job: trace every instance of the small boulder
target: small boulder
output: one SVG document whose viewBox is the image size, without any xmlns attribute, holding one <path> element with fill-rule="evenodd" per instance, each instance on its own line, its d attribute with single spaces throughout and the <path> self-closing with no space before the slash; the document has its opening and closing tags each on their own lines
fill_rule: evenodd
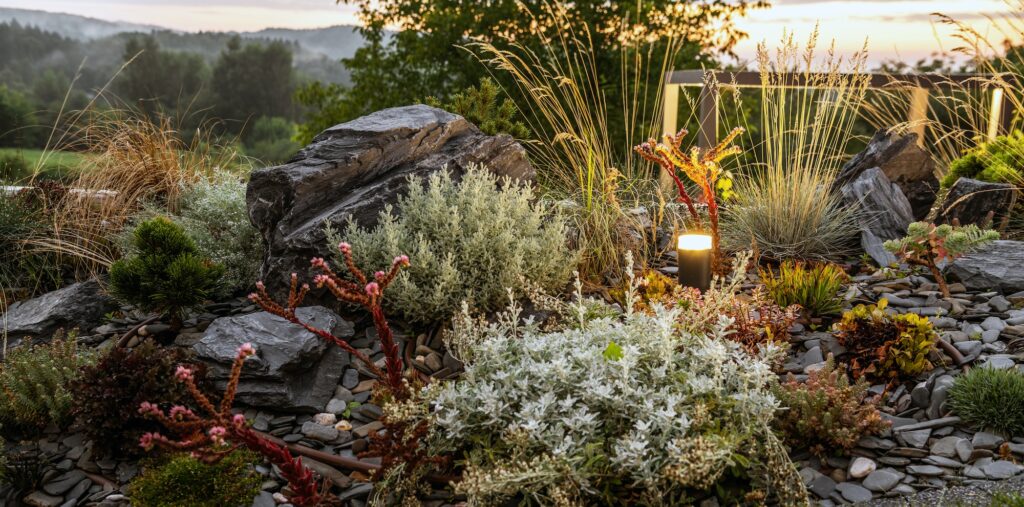
<svg viewBox="0 0 1024 507">
<path fill-rule="evenodd" d="M 1016 201 L 1017 191 L 1012 184 L 987 182 L 966 178 L 960 178 L 952 186 L 946 196 L 940 208 L 936 223 L 951 223 L 956 219 L 962 225 L 975 224 L 984 227 L 989 221 L 989 214 L 992 213 L 992 222 L 989 227 L 998 228 L 1008 216 Z"/>
<path fill-rule="evenodd" d="M 858 207 L 860 212 L 858 219 L 861 231 L 860 242 L 862 248 L 878 265 L 886 266 L 897 261 L 896 257 L 881 246 L 885 241 L 904 237 L 910 223 L 914 221 L 914 216 L 909 202 L 898 185 L 891 182 L 881 169 L 876 167 L 864 170 L 857 176 L 839 188 L 845 206 Z"/>
<path fill-rule="evenodd" d="M 872 138 L 864 150 L 852 158 L 842 169 L 836 180 L 836 185 L 841 186 L 852 181 L 864 171 L 871 168 L 879 168 L 889 180 L 898 185 L 908 200 L 915 220 L 925 219 L 936 199 L 936 194 L 939 188 L 939 182 L 935 174 L 935 164 L 930 154 L 919 146 L 917 134 L 898 135 L 880 129 Z"/>
<path fill-rule="evenodd" d="M 86 332 L 101 324 L 106 314 L 118 308 L 116 302 L 105 294 L 96 280 L 90 280 L 85 282 L 76 283 L 29 300 L 16 302 L 9 307 L 6 313 L 0 321 L 5 321 L 7 339 L 13 344 L 25 337 L 32 337 L 42 340 L 49 339 L 56 330 L 77 328 Z"/>
<path fill-rule="evenodd" d="M 1024 290 L 1024 241 L 997 240 L 980 247 L 975 251 L 955 260 L 950 266 L 948 270 L 951 279 L 960 280 L 968 289 L 985 291 L 994 290 L 1000 290 L 1006 294 L 1010 294 Z"/>
<path fill-rule="evenodd" d="M 256 349 L 256 355 L 246 361 L 238 388 L 237 400 L 245 405 L 282 411 L 321 412 L 334 393 L 342 371 L 349 361 L 348 354 L 301 327 L 266 311 L 250 314 L 217 318 L 207 329 L 202 339 L 193 346 L 198 358 L 210 365 L 209 376 L 220 390 L 224 388 L 239 347 L 244 343 L 251 343 Z M 347 338 L 355 335 L 352 324 L 323 307 L 303 307 L 296 311 L 297 318 L 316 327 L 331 331 L 336 337 Z"/>
</svg>

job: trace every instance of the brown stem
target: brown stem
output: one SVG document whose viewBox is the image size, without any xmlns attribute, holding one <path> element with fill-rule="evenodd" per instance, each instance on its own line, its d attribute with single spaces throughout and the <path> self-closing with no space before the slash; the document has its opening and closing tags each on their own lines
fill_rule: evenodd
<svg viewBox="0 0 1024 507">
<path fill-rule="evenodd" d="M 130 339 L 136 335 L 141 328 L 156 321 L 160 316 L 153 316 L 138 324 L 132 328 L 119 338 L 116 344 L 116 348 L 124 348 L 130 340 Z"/>
</svg>

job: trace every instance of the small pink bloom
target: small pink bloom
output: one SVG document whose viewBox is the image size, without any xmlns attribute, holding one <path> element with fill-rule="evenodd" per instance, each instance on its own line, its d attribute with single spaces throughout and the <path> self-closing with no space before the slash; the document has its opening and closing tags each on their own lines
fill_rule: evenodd
<svg viewBox="0 0 1024 507">
<path fill-rule="evenodd" d="M 382 271 L 378 271 L 374 273 L 374 278 L 379 281 L 381 281 L 385 278 L 386 274 Z"/>
<path fill-rule="evenodd" d="M 239 349 L 238 353 L 240 357 L 248 357 L 256 354 L 256 349 L 252 344 L 247 342 L 248 343 L 243 343 Z"/>
<path fill-rule="evenodd" d="M 401 255 L 397 257 L 393 260 L 394 264 L 396 264 L 404 266 L 408 266 L 409 264 L 409 257 L 406 255 Z"/>
<path fill-rule="evenodd" d="M 211 439 L 215 444 L 221 445 L 225 443 L 224 437 L 227 433 L 226 427 L 218 426 L 214 426 L 208 432 Z"/>
<path fill-rule="evenodd" d="M 349 243 L 345 242 L 340 242 L 338 246 L 339 250 L 344 253 L 350 253 L 351 251 L 351 246 Z"/>
<path fill-rule="evenodd" d="M 247 297 L 247 299 L 253 302 L 254 302 L 259 298 L 258 294 L 254 293 L 250 293 Z"/>
<path fill-rule="evenodd" d="M 242 414 L 235 414 L 232 419 L 233 424 L 235 424 L 235 426 L 240 427 L 246 425 L 246 419 L 244 415 Z"/>
<path fill-rule="evenodd" d="M 152 403 L 148 402 L 141 402 L 138 412 L 142 415 L 149 415 L 147 414 L 159 415 L 161 412 L 158 406 Z"/>
<path fill-rule="evenodd" d="M 179 405 L 175 405 L 170 409 L 169 416 L 173 419 L 181 420 L 189 416 L 194 416 L 193 412 L 189 409 L 183 406 Z"/>
<path fill-rule="evenodd" d="M 256 285 L 257 289 L 262 290 L 266 289 L 265 288 L 265 286 L 263 282 L 261 281 L 257 281 L 255 285 Z"/>
<path fill-rule="evenodd" d="M 375 296 L 380 294 L 380 290 L 379 285 L 375 282 L 371 282 L 366 285 L 365 290 L 366 294 L 371 296 Z"/>
<path fill-rule="evenodd" d="M 315 257 L 311 259 L 311 263 L 312 267 L 322 267 L 326 265 L 325 260 L 319 257 Z"/>
<path fill-rule="evenodd" d="M 313 280 L 315 285 L 319 288 L 323 286 L 329 279 L 328 275 L 321 274 L 320 275 L 316 275 Z"/>
<path fill-rule="evenodd" d="M 147 450 L 151 450 L 154 446 L 156 439 L 157 441 L 158 434 L 149 432 L 147 432 L 140 437 L 139 444 L 143 449 Z"/>
<path fill-rule="evenodd" d="M 180 381 L 187 381 L 192 380 L 193 376 L 193 371 L 189 368 L 179 365 L 175 373 L 175 377 Z"/>
</svg>

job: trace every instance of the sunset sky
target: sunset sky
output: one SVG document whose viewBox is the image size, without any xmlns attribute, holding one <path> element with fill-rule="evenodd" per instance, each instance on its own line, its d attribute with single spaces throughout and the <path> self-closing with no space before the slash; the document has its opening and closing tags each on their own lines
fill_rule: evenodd
<svg viewBox="0 0 1024 507">
<path fill-rule="evenodd" d="M 843 52 L 855 51 L 868 37 L 873 61 L 899 56 L 907 60 L 916 60 L 940 49 L 950 49 L 956 44 L 948 35 L 948 28 L 936 25 L 931 12 L 942 12 L 962 20 L 968 20 L 984 30 L 988 23 L 984 16 L 1007 10 L 1005 2 L 999 0 L 775 0 L 771 9 L 755 11 L 739 25 L 752 35 L 738 49 L 741 58 L 750 59 L 759 40 L 777 41 L 786 27 L 800 37 L 806 36 L 819 21 L 823 40 L 835 39 Z M 255 30 L 268 27 L 308 28 L 357 23 L 354 6 L 336 5 L 333 0 L 0 0 L 0 6 L 28 8 L 70 13 L 105 19 L 158 25 L 181 30 Z"/>
</svg>

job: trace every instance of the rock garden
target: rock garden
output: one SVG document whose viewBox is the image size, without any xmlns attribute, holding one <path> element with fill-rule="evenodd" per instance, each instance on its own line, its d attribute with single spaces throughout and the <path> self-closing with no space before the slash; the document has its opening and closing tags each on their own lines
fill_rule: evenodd
<svg viewBox="0 0 1024 507">
<path fill-rule="evenodd" d="M 750 128 L 733 128 L 712 146 L 693 147 L 685 130 L 635 144 L 620 158 L 531 125 L 540 141 L 520 141 L 507 134 L 516 108 L 490 103 L 488 122 L 423 104 L 385 109 L 326 129 L 287 163 L 241 175 L 215 169 L 199 171 L 170 155 L 156 178 L 149 147 L 110 140 L 119 163 L 94 169 L 151 180 L 129 188 L 122 178 L 83 176 L 70 188 L 46 184 L 1 195 L 4 359 L 0 371 L 0 433 L 4 437 L 0 493 L 4 504 L 42 507 L 196 505 L 306 506 L 699 505 L 1020 505 L 1024 464 L 1024 238 L 1017 200 L 1024 167 L 1019 131 L 981 143 L 945 166 L 917 134 L 887 125 L 849 157 L 854 121 L 846 112 L 864 101 L 865 80 L 855 72 L 831 73 L 827 80 L 847 101 L 766 93 L 764 101 L 802 100 L 817 113 L 795 117 L 781 130 L 768 107 L 757 134 L 766 145 L 797 148 L 777 158 L 750 147 Z M 504 49 L 476 48 L 505 71 L 518 65 Z M 555 94 L 561 88 L 523 75 L 524 84 Z"/>
</svg>

